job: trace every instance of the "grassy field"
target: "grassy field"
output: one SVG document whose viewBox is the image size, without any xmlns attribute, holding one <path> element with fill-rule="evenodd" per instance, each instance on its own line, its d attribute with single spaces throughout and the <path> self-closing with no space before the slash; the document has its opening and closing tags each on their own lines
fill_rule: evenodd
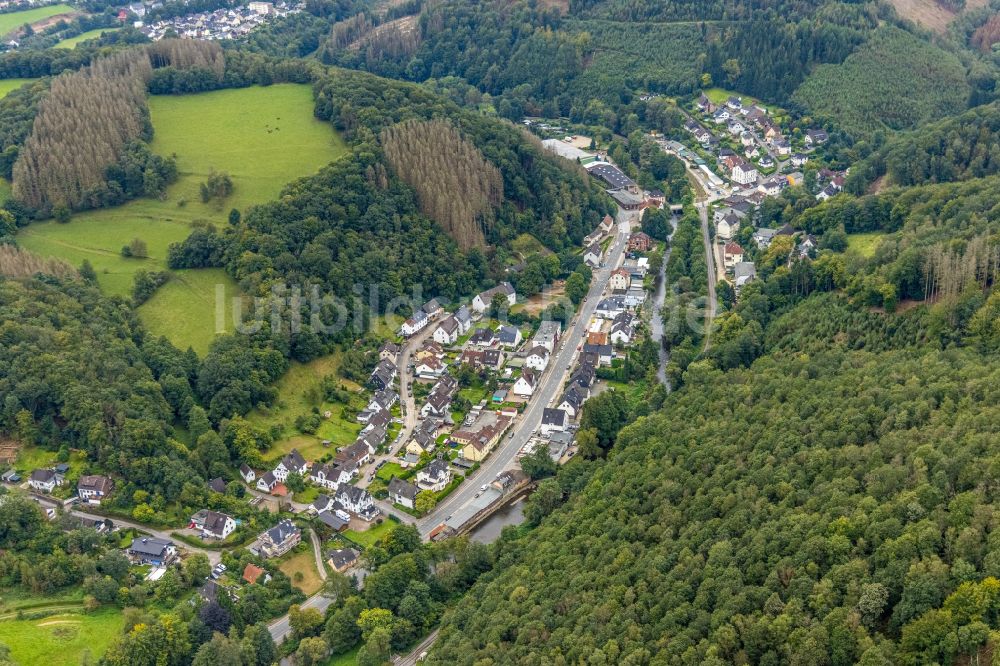
<svg viewBox="0 0 1000 666">
<path fill-rule="evenodd" d="M 375 542 L 383 538 L 397 523 L 393 520 L 385 520 L 379 525 L 374 525 L 369 529 L 363 532 L 351 530 L 347 530 L 344 534 L 347 538 L 367 548 L 375 544 Z"/>
<path fill-rule="evenodd" d="M 848 250 L 853 251 L 864 257 L 869 257 L 873 255 L 885 234 L 881 232 L 868 232 L 864 233 L 856 233 L 848 235 Z"/>
<path fill-rule="evenodd" d="M 11 190 L 10 185 L 4 178 L 0 178 L 0 203 L 4 202 L 9 198 Z"/>
<path fill-rule="evenodd" d="M 769 114 L 774 115 L 783 115 L 783 111 L 778 107 L 764 103 L 757 99 L 736 91 L 716 87 L 707 89 L 703 91 L 712 103 L 716 105 L 721 105 L 725 103 L 730 96 L 742 97 L 744 106 L 752 104 L 758 104 L 768 110 Z"/>
<path fill-rule="evenodd" d="M 64 4 L 58 4 L 34 8 L 22 11 L 0 14 L 0 37 L 19 28 L 25 24 L 31 24 L 56 15 L 73 12 L 74 8 Z"/>
<path fill-rule="evenodd" d="M 4 97 L 10 92 L 20 87 L 26 83 L 33 81 L 35 79 L 17 78 L 11 79 L 0 79 L 0 98 Z"/>
<path fill-rule="evenodd" d="M 350 651 L 340 655 L 330 657 L 324 666 L 354 666 L 357 662 L 357 655 L 361 647 L 360 645 Z"/>
<path fill-rule="evenodd" d="M 168 245 L 185 239 L 196 221 L 224 226 L 231 208 L 241 209 L 276 198 L 284 184 L 313 172 L 346 153 L 344 142 L 328 126 L 313 117 L 311 89 L 306 85 L 285 84 L 178 96 L 156 96 L 150 99 L 150 112 L 156 135 L 151 148 L 160 155 L 176 155 L 180 177 L 163 199 L 139 199 L 116 208 L 91 211 L 75 215 L 69 224 L 48 222 L 31 225 L 19 233 L 20 244 L 35 253 L 60 257 L 77 266 L 86 257 L 97 270 L 99 283 L 106 293 L 128 295 L 136 270 L 165 270 Z M 224 284 L 231 293 L 236 285 L 218 271 L 185 271 L 139 309 L 143 319 L 154 331 L 167 335 L 177 346 L 205 350 L 215 333 L 215 284 Z M 213 168 L 231 174 L 235 192 L 222 203 L 203 204 L 199 197 L 199 187 Z M 149 248 L 149 259 L 124 259 L 119 250 L 133 238 L 142 238 Z"/>
<path fill-rule="evenodd" d="M 56 44 L 54 48 L 67 49 L 75 48 L 78 44 L 84 41 L 98 38 L 105 32 L 112 32 L 118 29 L 115 28 L 101 28 L 82 33 L 79 35 L 61 41 Z"/>
<path fill-rule="evenodd" d="M 0 622 L 0 642 L 10 647 L 12 659 L 21 664 L 46 664 L 50 666 L 76 666 L 82 662 L 85 655 L 89 655 L 91 664 L 101 657 L 113 639 L 120 633 L 123 626 L 123 617 L 119 609 L 110 608 L 89 614 L 72 613 L 47 617 L 35 620 L 17 620 Z"/>
<path fill-rule="evenodd" d="M 313 551 L 307 542 L 307 537 L 303 535 L 304 543 L 307 547 L 293 555 L 281 563 L 279 569 L 292 580 L 292 584 L 306 594 L 310 596 L 322 587 L 323 581 L 316 569 Z M 301 572 L 303 576 L 301 581 L 297 581 L 295 576 L 296 572 Z"/>
<path fill-rule="evenodd" d="M 233 299 L 240 299 L 240 293 L 236 282 L 222 269 L 173 270 L 171 279 L 138 309 L 144 323 L 152 334 L 167 336 L 179 349 L 193 348 L 200 356 L 205 354 L 216 333 L 234 331 Z"/>
<path fill-rule="evenodd" d="M 337 447 L 349 444 L 355 439 L 361 428 L 360 424 L 342 417 L 343 405 L 324 403 L 321 391 L 321 383 L 324 376 L 336 375 L 340 360 L 339 354 L 332 354 L 304 364 L 294 362 L 276 385 L 280 401 L 271 409 L 256 409 L 247 416 L 248 420 L 256 426 L 268 428 L 274 425 L 283 425 L 286 437 L 276 443 L 268 455 L 276 459 L 295 448 L 307 459 L 312 460 L 332 451 Z M 332 412 L 331 418 L 324 421 L 315 435 L 296 434 L 294 423 L 298 416 L 310 413 L 315 405 L 323 412 L 328 410 Z M 338 380 L 355 394 L 360 387 L 339 377 Z M 367 401 L 358 393 L 353 407 L 362 408 Z M 324 448 L 321 443 L 325 438 L 332 442 L 331 448 Z"/>
</svg>

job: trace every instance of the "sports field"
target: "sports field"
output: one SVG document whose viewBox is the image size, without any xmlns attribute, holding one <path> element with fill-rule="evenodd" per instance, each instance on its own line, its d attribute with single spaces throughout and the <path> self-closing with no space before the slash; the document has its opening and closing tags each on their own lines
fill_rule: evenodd
<svg viewBox="0 0 1000 666">
<path fill-rule="evenodd" d="M 311 89 L 307 85 L 285 84 L 178 96 L 157 96 L 150 98 L 150 111 L 155 133 L 152 148 L 158 154 L 176 156 L 180 177 L 168 190 L 164 199 L 138 199 L 116 208 L 77 213 L 67 225 L 50 221 L 31 225 L 19 233 L 19 242 L 34 253 L 60 257 L 77 266 L 87 257 L 98 273 L 98 282 L 107 294 L 129 295 L 137 270 L 165 270 L 168 246 L 187 237 L 194 222 L 227 226 L 229 211 L 275 199 L 285 183 L 310 174 L 346 153 L 345 144 L 329 125 L 314 118 Z M 165 335 L 183 349 L 189 345 L 203 353 L 215 333 L 215 284 L 224 284 L 228 292 L 235 292 L 235 284 L 220 272 L 184 271 L 138 310 L 153 333 Z M 198 188 L 212 170 L 229 172 L 234 184 L 233 194 L 222 202 L 201 203 Z M 149 259 L 123 258 L 119 250 L 135 237 L 147 242 Z"/>
</svg>

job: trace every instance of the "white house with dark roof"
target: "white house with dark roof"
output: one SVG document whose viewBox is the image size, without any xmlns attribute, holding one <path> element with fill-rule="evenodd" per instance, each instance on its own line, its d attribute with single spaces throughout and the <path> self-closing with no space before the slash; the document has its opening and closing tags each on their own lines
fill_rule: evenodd
<svg viewBox="0 0 1000 666">
<path fill-rule="evenodd" d="M 513 306 L 516 302 L 516 291 L 510 282 L 505 281 L 494 287 L 478 294 L 473 299 L 472 304 L 473 312 L 482 313 L 486 311 L 491 307 L 494 296 L 501 293 L 507 300 L 508 306 Z"/>
<path fill-rule="evenodd" d="M 423 468 L 416 473 L 417 487 L 422 490 L 426 490 L 438 492 L 445 488 L 451 480 L 451 472 L 447 462 L 438 458 L 429 463 Z"/>
<path fill-rule="evenodd" d="M 203 538 L 225 539 L 235 530 L 236 526 L 235 520 L 231 517 L 225 514 L 209 510 L 205 516 L 205 521 L 201 529 Z"/>
<path fill-rule="evenodd" d="M 336 501 L 340 503 L 344 509 L 364 520 L 369 522 L 375 519 L 380 513 L 371 495 L 365 490 L 352 485 L 344 485 L 339 487 L 335 496 Z"/>
<path fill-rule="evenodd" d="M 29 486 L 36 491 L 46 493 L 51 493 L 57 486 L 61 486 L 64 482 L 64 477 L 52 469 L 37 469 L 32 471 L 29 480 Z"/>
<path fill-rule="evenodd" d="M 544 371 L 548 364 L 550 356 L 550 350 L 541 345 L 533 347 L 525 358 L 524 367 L 541 372 Z"/>
<path fill-rule="evenodd" d="M 541 426 L 541 432 L 544 437 L 554 432 L 562 432 L 566 430 L 568 425 L 568 415 L 565 410 L 557 408 L 544 408 Z"/>
<path fill-rule="evenodd" d="M 519 328 L 515 326 L 505 325 L 501 325 L 498 330 L 497 337 L 498 343 L 502 346 L 509 348 L 515 348 L 519 346 L 523 340 L 521 332 Z"/>
<path fill-rule="evenodd" d="M 412 509 L 414 508 L 416 496 L 419 492 L 416 486 L 404 480 L 395 477 L 391 479 L 388 488 L 389 499 L 393 503 Z"/>
<path fill-rule="evenodd" d="M 301 531 L 290 519 L 284 519 L 277 524 L 260 535 L 260 552 L 265 557 L 281 557 L 301 542 Z"/>
<path fill-rule="evenodd" d="M 599 245 L 595 243 L 586 248 L 583 255 L 583 259 L 586 264 L 592 268 L 595 268 L 599 266 L 601 259 L 603 253 Z"/>
<path fill-rule="evenodd" d="M 257 479 L 257 483 L 256 486 L 259 491 L 267 493 L 271 493 L 278 484 L 278 481 L 272 471 L 268 471 Z"/>
<path fill-rule="evenodd" d="M 458 332 L 459 336 L 464 335 L 470 330 L 472 323 L 472 317 L 467 306 L 463 305 L 454 313 L 453 317 L 458 325 Z"/>
<path fill-rule="evenodd" d="M 245 463 L 242 463 L 239 470 L 240 474 L 244 481 L 248 484 L 252 484 L 256 479 L 256 472 Z"/>
<path fill-rule="evenodd" d="M 449 316 L 442 321 L 434 332 L 433 339 L 440 344 L 445 345 L 455 344 L 459 336 L 459 326 L 457 321 L 454 316 Z"/>
<path fill-rule="evenodd" d="M 524 398 L 530 397 L 534 392 L 538 384 L 538 375 L 533 371 L 529 369 L 524 369 L 521 375 L 513 385 L 511 390 L 514 394 Z"/>
<path fill-rule="evenodd" d="M 297 450 L 293 449 L 291 452 L 285 455 L 273 470 L 274 477 L 280 483 L 284 483 L 287 479 L 288 475 L 293 472 L 300 474 L 304 477 L 308 471 L 308 464 Z"/>
<path fill-rule="evenodd" d="M 400 334 L 404 337 L 411 337 L 429 324 L 430 319 L 423 310 L 416 310 L 411 317 L 404 321 L 400 329 Z"/>
<path fill-rule="evenodd" d="M 100 505 L 102 500 L 111 493 L 113 486 L 113 482 L 109 477 L 101 475 L 84 475 L 79 478 L 77 490 L 78 497 L 83 501 L 91 504 Z"/>
<path fill-rule="evenodd" d="M 135 537 L 126 552 L 128 556 L 136 563 L 146 565 L 161 566 L 169 564 L 177 555 L 176 547 L 172 541 L 153 537 Z"/>
</svg>

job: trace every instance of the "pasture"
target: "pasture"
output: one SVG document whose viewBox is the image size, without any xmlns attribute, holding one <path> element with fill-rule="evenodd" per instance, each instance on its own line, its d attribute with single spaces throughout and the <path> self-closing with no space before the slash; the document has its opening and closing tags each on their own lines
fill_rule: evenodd
<svg viewBox="0 0 1000 666">
<path fill-rule="evenodd" d="M 53 16 L 75 12 L 74 8 L 64 4 L 56 4 L 20 11 L 0 14 L 0 36 L 5 35 L 17 29 L 26 24 L 33 24 Z"/>
<path fill-rule="evenodd" d="M 81 663 L 95 663 L 104 653 L 112 641 L 121 631 L 124 620 L 120 610 L 116 608 L 108 608 L 92 613 L 68 613 L 35 619 L 13 620 L 0 621 L 0 642 L 8 646 L 14 661 L 20 664 L 45 664 L 49 666 L 77 666 Z"/>
<path fill-rule="evenodd" d="M 861 256 L 867 258 L 873 255 L 885 234 L 882 232 L 867 232 L 863 233 L 858 233 L 848 234 L 848 250 L 855 252 Z"/>
<path fill-rule="evenodd" d="M 11 79 L 0 79 L 0 99 L 12 91 L 31 81 L 36 79 L 18 78 L 13 78 Z"/>
<path fill-rule="evenodd" d="M 329 125 L 314 118 L 311 88 L 305 85 L 283 84 L 178 96 L 153 96 L 148 104 L 155 133 L 151 147 L 157 154 L 176 157 L 180 176 L 161 199 L 137 199 L 115 208 L 94 210 L 76 214 L 68 224 L 45 222 L 31 225 L 18 233 L 19 242 L 27 249 L 39 254 L 59 257 L 78 267 L 85 257 L 96 269 L 99 283 L 106 294 L 130 295 L 134 274 L 140 270 L 165 270 L 168 246 L 186 239 L 194 223 L 226 226 L 231 208 L 242 210 L 275 199 L 286 183 L 310 174 L 346 153 L 346 146 Z M 220 272 L 181 271 L 138 311 L 154 333 L 163 333 L 182 349 L 191 346 L 203 353 L 215 334 L 215 284 L 223 284 L 231 295 L 237 287 Z M 213 169 L 230 174 L 234 186 L 232 195 L 220 202 L 202 203 L 198 189 Z M 149 258 L 123 258 L 119 251 L 135 237 L 147 243 Z"/>
<path fill-rule="evenodd" d="M 67 49 L 74 49 L 80 42 L 98 38 L 105 32 L 114 32 L 117 28 L 102 28 L 84 32 L 76 36 L 65 39 L 57 43 L 54 48 Z"/>
</svg>

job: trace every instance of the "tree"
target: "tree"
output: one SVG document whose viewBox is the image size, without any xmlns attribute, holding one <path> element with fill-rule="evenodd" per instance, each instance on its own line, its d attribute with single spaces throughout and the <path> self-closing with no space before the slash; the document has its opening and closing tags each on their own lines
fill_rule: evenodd
<svg viewBox="0 0 1000 666">
<path fill-rule="evenodd" d="M 390 556 L 394 556 L 406 553 L 414 552 L 420 548 L 422 544 L 420 534 L 415 525 L 400 523 L 391 529 L 383 540 L 383 544 Z"/>
<path fill-rule="evenodd" d="M 198 585 L 211 574 L 211 564 L 206 554 L 202 553 L 193 553 L 183 561 L 182 568 L 186 579 L 190 585 Z"/>
<path fill-rule="evenodd" d="M 619 430 L 625 425 L 628 415 L 628 405 L 627 398 L 619 391 L 607 391 L 587 401 L 583 407 L 580 425 L 581 430 L 591 429 L 596 433 L 600 446 L 605 450 L 613 444 Z"/>
<path fill-rule="evenodd" d="M 302 474 L 293 471 L 288 474 L 285 485 L 293 492 L 301 492 L 305 490 L 305 482 Z"/>
<path fill-rule="evenodd" d="M 93 284 L 97 283 L 97 274 L 90 262 L 85 258 L 80 266 L 79 273 L 82 279 L 87 282 Z"/>
<path fill-rule="evenodd" d="M 551 478 L 541 481 L 526 506 L 525 511 L 526 518 L 531 525 L 538 525 L 541 520 L 561 504 L 563 500 L 563 492 L 556 480 Z"/>
<path fill-rule="evenodd" d="M 323 636 L 332 654 L 342 654 L 353 648 L 361 638 L 361 629 L 358 623 L 359 616 L 366 606 L 364 600 L 357 596 L 350 596 L 345 599 L 343 605 L 329 614 L 325 626 Z"/>
<path fill-rule="evenodd" d="M 386 662 L 390 655 L 392 635 L 389 628 L 380 626 L 372 629 L 367 638 L 365 644 L 359 652 L 357 658 L 357 662 L 359 666 L 380 666 Z"/>
<path fill-rule="evenodd" d="M 297 666 L 319 666 L 325 663 L 328 651 L 326 643 L 321 638 L 315 637 L 301 639 L 299 646 L 294 655 L 294 661 Z"/>
<path fill-rule="evenodd" d="M 278 649 L 265 623 L 257 623 L 246 628 L 241 644 L 240 650 L 246 666 L 270 666 L 278 659 Z"/>
<path fill-rule="evenodd" d="M 219 632 L 215 632 L 210 640 L 202 645 L 195 654 L 191 666 L 243 666 L 238 643 Z"/>
<path fill-rule="evenodd" d="M 418 492 L 415 498 L 414 505 L 415 508 L 420 514 L 425 515 L 431 512 L 437 504 L 437 500 L 433 491 L 426 490 Z"/>
<path fill-rule="evenodd" d="M 148 249 L 145 241 L 139 238 L 134 238 L 127 247 L 128 249 L 127 254 L 124 248 L 122 254 L 127 257 L 144 258 L 148 258 Z"/>
<path fill-rule="evenodd" d="M 528 455 L 521 459 L 521 468 L 532 480 L 536 480 L 555 475 L 558 466 L 549 454 L 548 447 L 544 445 L 539 445 Z"/>
<path fill-rule="evenodd" d="M 297 604 L 290 606 L 289 613 L 289 622 L 295 636 L 301 638 L 309 636 L 313 636 L 317 634 L 324 621 L 323 615 L 317 608 L 302 608 Z"/>
<path fill-rule="evenodd" d="M 490 307 L 490 312 L 491 316 L 500 321 L 506 321 L 509 310 L 509 302 L 506 296 L 501 293 L 497 293 L 492 296 Z"/>
<path fill-rule="evenodd" d="M 568 277 L 565 284 L 565 291 L 566 295 L 575 305 L 579 305 L 587 294 L 589 287 L 583 276 L 579 273 L 574 271 Z"/>
</svg>

